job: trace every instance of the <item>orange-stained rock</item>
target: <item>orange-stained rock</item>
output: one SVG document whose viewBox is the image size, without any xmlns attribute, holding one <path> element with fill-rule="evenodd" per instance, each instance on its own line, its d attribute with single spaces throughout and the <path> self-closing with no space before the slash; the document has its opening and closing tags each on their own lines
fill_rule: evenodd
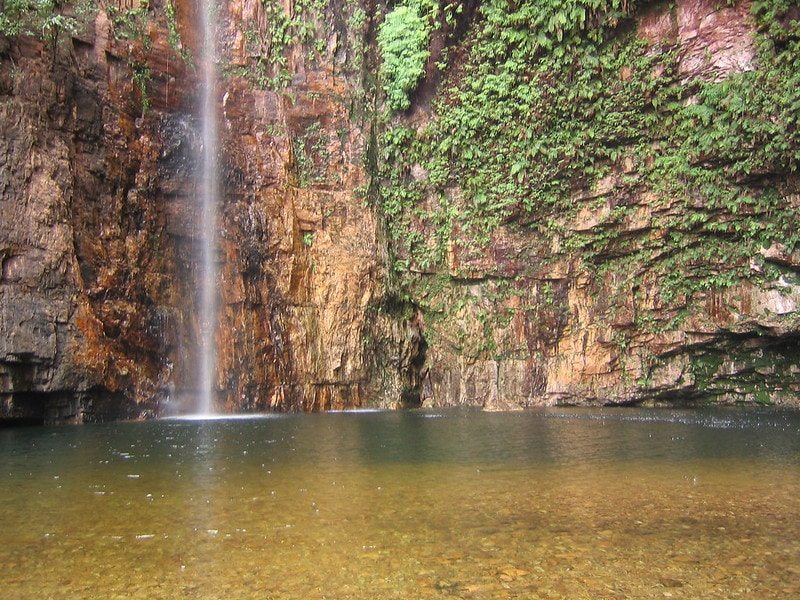
<svg viewBox="0 0 800 600">
<path fill-rule="evenodd" d="M 313 33 L 288 36 L 293 40 L 275 60 L 274 9 L 293 14 L 306 6 L 287 1 L 225 0 L 217 17 L 220 174 L 223 192 L 216 225 L 219 298 L 215 390 L 219 411 L 342 409 L 356 406 L 477 405 L 490 409 L 512 409 L 536 404 L 628 402 L 695 394 L 717 376 L 769 369 L 758 361 L 739 365 L 728 351 L 747 333 L 752 357 L 769 350 L 775 339 L 796 340 L 798 289 L 784 281 L 767 290 L 743 283 L 665 304 L 657 282 L 645 276 L 636 285 L 612 272 L 591 273 L 566 251 L 569 233 L 589 233 L 608 225 L 616 205 L 604 201 L 636 167 L 623 161 L 592 189 L 575 189 L 575 201 L 593 205 L 559 219 L 565 235 L 541 242 L 535 228 L 499 224 L 484 247 L 469 245 L 469 231 L 452 230 L 444 266 L 410 263 L 409 270 L 444 282 L 423 291 L 426 314 L 396 290 L 390 262 L 408 257 L 387 238 L 370 171 L 381 121 L 373 118 L 377 53 L 373 35 L 383 7 L 370 3 L 361 30 L 349 30 L 356 4 L 331 0 L 323 14 L 306 20 Z M 200 37 L 196 1 L 173 0 L 174 22 L 168 22 L 165 0 L 153 0 L 141 35 L 122 36 L 104 10 L 85 22 L 73 40 L 62 36 L 55 57 L 45 45 L 28 38 L 0 41 L 0 354 L 0 413 L 23 415 L 44 408 L 52 421 L 142 417 L 193 409 L 198 386 L 198 272 L 203 240 L 196 178 L 202 144 L 198 118 Z M 641 12 L 638 32 L 656 52 L 679 47 L 679 78 L 711 81 L 755 67 L 746 0 L 729 7 L 709 0 L 680 0 Z M 665 236 L 652 225 L 659 212 L 678 210 L 644 191 L 616 228 L 658 243 Z M 440 74 L 433 69 L 405 120 L 422 131 Z M 767 261 L 797 271 L 798 253 L 775 243 L 742 267 L 760 269 Z M 442 198 L 424 198 L 412 220 L 421 244 L 435 244 L 436 227 L 424 217 Z M 713 347 L 708 383 L 699 381 L 689 366 L 693 348 Z M 410 175 L 422 181 L 429 176 L 422 156 Z M 736 389 L 713 389 L 723 401 L 737 397 Z M 457 206 L 460 192 L 454 186 L 445 200 Z M 630 80 L 634 71 L 623 67 L 619 79 Z M 517 293 L 504 294 L 509 280 Z M 754 330 L 771 334 L 753 339 Z"/>
</svg>

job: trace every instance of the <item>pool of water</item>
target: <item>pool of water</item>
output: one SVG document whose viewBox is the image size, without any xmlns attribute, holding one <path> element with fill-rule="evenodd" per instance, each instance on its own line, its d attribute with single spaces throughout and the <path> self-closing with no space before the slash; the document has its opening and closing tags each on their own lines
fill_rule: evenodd
<svg viewBox="0 0 800 600">
<path fill-rule="evenodd" d="M 717 409 L 680 411 L 656 409 L 545 409 L 526 412 L 430 411 L 294 415 L 243 419 L 183 420 L 0 430 L 0 589 L 6 598 L 263 598 L 299 599 L 524 598 L 787 598 L 800 596 L 800 413 L 775 409 Z"/>
</svg>

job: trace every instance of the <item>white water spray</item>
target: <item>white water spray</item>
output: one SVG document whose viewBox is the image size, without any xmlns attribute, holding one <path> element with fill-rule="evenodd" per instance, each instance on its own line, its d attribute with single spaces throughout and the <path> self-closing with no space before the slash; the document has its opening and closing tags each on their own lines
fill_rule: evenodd
<svg viewBox="0 0 800 600">
<path fill-rule="evenodd" d="M 216 362 L 217 296 L 216 285 L 217 273 L 216 254 L 217 250 L 216 217 L 219 194 L 218 169 L 218 146 L 216 93 L 217 89 L 215 27 L 215 0 L 203 0 L 200 12 L 200 23 L 203 39 L 201 58 L 202 82 L 202 101 L 200 109 L 202 144 L 202 154 L 201 169 L 197 179 L 201 201 L 201 235 L 202 253 L 199 277 L 200 360 L 198 413 L 207 415 L 213 413 L 215 406 L 214 397 Z"/>
</svg>

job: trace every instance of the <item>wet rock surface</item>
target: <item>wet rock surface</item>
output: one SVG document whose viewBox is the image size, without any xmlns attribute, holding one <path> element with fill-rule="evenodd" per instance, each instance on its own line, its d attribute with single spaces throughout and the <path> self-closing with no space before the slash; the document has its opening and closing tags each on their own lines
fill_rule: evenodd
<svg viewBox="0 0 800 600">
<path fill-rule="evenodd" d="M 166 20 L 163 3 L 152 3 L 146 28 L 135 35 L 121 35 L 122 24 L 100 10 L 72 40 L 63 35 L 55 52 L 28 38 L 4 40 L 2 63 L 0 214 L 0 381 L 5 413 L 19 417 L 48 412 L 56 422 L 104 417 L 96 410 L 100 398 L 110 398 L 109 418 L 192 411 L 197 383 L 197 272 L 202 241 L 195 179 L 202 145 L 194 106 L 200 89 L 191 55 L 199 55 L 194 8 L 185 2 L 175 3 L 174 23 Z M 220 323 L 218 333 L 217 409 L 228 411 L 330 409 L 372 404 L 396 405 L 406 388 L 414 344 L 403 319 L 380 314 L 380 306 L 391 302 L 378 216 L 355 190 L 368 185 L 364 164 L 369 126 L 350 117 L 360 73 L 335 73 L 345 48 L 335 43 L 336 30 L 329 49 L 313 61 L 299 51 L 289 53 L 294 77 L 289 86 L 274 90 L 241 74 L 225 74 L 218 89 L 221 139 L 220 167 L 225 197 L 218 211 Z M 254 62 L 240 36 L 249 23 L 265 19 L 260 3 L 228 3 L 220 12 L 220 69 Z M 178 46 L 167 41 L 171 25 L 181 35 Z M 148 76 L 140 86 L 136 68 Z M 377 357 L 388 355 L 388 366 Z"/>
<path fill-rule="evenodd" d="M 333 2 L 305 20 L 314 33 L 287 46 L 275 60 L 267 4 L 230 0 L 220 8 L 218 110 L 224 199 L 218 213 L 219 306 L 217 408 L 224 411 L 311 410 L 352 407 L 474 404 L 495 410 L 554 403 L 616 403 L 711 398 L 721 401 L 794 402 L 798 393 L 798 287 L 783 280 L 766 290 L 743 281 L 724 290 L 709 289 L 676 307 L 661 304 L 657 279 L 626 288 L 612 272 L 588 276 L 558 244 L 542 245 L 509 224 L 498 227 L 487 247 L 477 252 L 452 241 L 444 270 L 448 285 L 425 293 L 425 305 L 447 304 L 455 315 L 444 327 L 394 284 L 390 266 L 397 255 L 369 186 L 381 185 L 371 172 L 379 124 L 371 114 L 378 92 L 372 77 L 378 58 L 373 40 L 379 12 L 373 7 L 358 21 L 355 5 Z M 54 49 L 28 38 L 3 39 L 0 45 L 0 389 L 1 409 L 11 416 L 51 415 L 54 421 L 146 416 L 192 410 L 197 384 L 197 276 L 201 233 L 195 180 L 201 143 L 196 116 L 198 39 L 192 3 L 180 1 L 168 19 L 163 2 L 152 2 L 146 25 L 135 35 L 121 35 L 121 24 L 103 10 L 87 19 L 75 37 L 62 36 Z M 713 81 L 754 68 L 747 1 L 730 7 L 688 0 L 669 8 L 652 7 L 640 15 L 639 35 L 655 48 L 680 47 L 679 73 L 686 79 Z M 678 210 L 644 194 L 635 200 L 639 211 L 619 226 L 631 240 L 662 235 L 652 227 L 653 216 Z M 601 231 L 614 207 L 582 212 L 560 224 L 567 232 Z M 797 273 L 798 252 L 775 243 L 753 258 L 754 271 L 767 262 Z M 626 165 L 592 190 L 575 190 L 575 202 L 612 192 L 631 171 Z M 691 314 L 680 327 L 638 328 L 644 312 L 667 324 L 678 312 Z M 486 290 L 513 278 L 521 293 L 500 302 Z M 435 92 L 436 77 L 428 78 L 417 100 L 425 106 Z M 419 126 L 427 112 L 415 106 L 405 117 Z M 476 309 L 456 309 L 465 293 L 477 298 Z M 432 233 L 421 217 L 418 234 L 425 244 Z M 425 165 L 417 165 L 412 174 L 425 179 Z"/>
</svg>

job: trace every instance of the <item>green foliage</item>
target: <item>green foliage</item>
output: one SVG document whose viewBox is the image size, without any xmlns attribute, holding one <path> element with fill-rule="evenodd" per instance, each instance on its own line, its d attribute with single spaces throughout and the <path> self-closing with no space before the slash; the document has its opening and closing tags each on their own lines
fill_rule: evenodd
<svg viewBox="0 0 800 600">
<path fill-rule="evenodd" d="M 76 32 L 78 23 L 75 17 L 64 14 L 64 9 L 69 6 L 79 4 L 85 5 L 85 2 L 64 2 L 57 0 L 5 0 L 0 9 L 0 33 L 8 36 L 29 35 L 45 39 L 56 36 L 63 31 L 71 34 Z"/>
<path fill-rule="evenodd" d="M 266 88 L 274 88 L 285 87 L 290 82 L 291 78 L 288 67 L 287 49 L 293 41 L 292 21 L 281 4 L 265 0 L 262 4 L 267 25 L 266 29 L 261 29 L 254 23 L 244 33 L 250 55 L 255 56 L 255 65 L 245 72 L 251 80 Z"/>
<path fill-rule="evenodd" d="M 172 0 L 166 0 L 165 7 L 165 14 L 167 22 L 168 32 L 167 40 L 170 45 L 181 54 L 185 61 L 191 57 L 188 49 L 183 46 L 178 28 L 177 18 L 174 5 Z"/>
<path fill-rule="evenodd" d="M 665 77 L 653 77 L 655 58 L 645 57 L 640 43 L 633 41 L 600 47 L 603 32 L 588 29 L 599 23 L 616 23 L 623 15 L 622 3 L 609 2 L 611 13 L 600 13 L 597 3 L 524 2 L 511 7 L 506 1 L 497 0 L 482 4 L 483 21 L 479 22 L 466 44 L 469 52 L 466 64 L 452 73 L 436 104 L 437 116 L 425 131 L 396 133 L 403 128 L 387 132 L 382 141 L 382 190 L 392 238 L 403 240 L 409 264 L 428 265 L 442 262 L 448 243 L 454 243 L 467 252 L 481 252 L 498 226 L 514 219 L 541 219 L 573 210 L 570 192 L 576 181 L 593 180 L 606 172 L 625 144 L 646 139 L 654 111 L 646 96 L 664 85 Z M 425 219 L 431 230 L 426 244 L 415 244 L 411 222 Z M 424 164 L 427 180 L 413 180 L 408 174 L 414 164 Z M 420 199 L 426 199 L 425 215 L 415 215 Z M 619 73 L 630 68 L 632 73 L 623 81 Z"/>
<path fill-rule="evenodd" d="M 140 94 L 142 113 L 145 114 L 150 111 L 151 105 L 147 90 L 147 87 L 152 78 L 152 72 L 149 66 L 145 63 L 132 60 L 129 63 L 129 67 L 133 76 L 133 79 L 136 84 Z"/>
<path fill-rule="evenodd" d="M 114 35 L 117 39 L 124 40 L 136 40 L 142 42 L 145 47 L 149 47 L 150 43 L 150 39 L 147 33 L 147 28 L 149 9 L 149 0 L 141 0 L 137 8 L 129 9 L 122 9 L 113 4 L 106 4 L 105 9 L 111 21 Z"/>
<path fill-rule="evenodd" d="M 551 51 L 559 58 L 565 56 L 571 46 L 580 45 L 584 40 L 594 44 L 601 43 L 606 30 L 614 27 L 632 11 L 636 0 L 550 0 L 528 1 L 516 3 L 509 0 L 493 0 L 482 5 L 481 10 L 486 19 L 482 34 L 486 43 L 480 44 L 479 53 L 488 58 L 505 55 L 518 48 L 525 54 L 535 54 L 538 50 Z M 497 30 L 497 35 L 484 36 L 492 30 Z"/>
<path fill-rule="evenodd" d="M 314 122 L 300 131 L 291 139 L 292 153 L 295 173 L 297 177 L 297 185 L 302 188 L 306 188 L 316 184 L 330 183 L 332 179 L 340 177 L 338 172 L 331 173 L 332 154 L 329 148 L 332 143 L 331 138 L 323 129 L 319 122 Z"/>
<path fill-rule="evenodd" d="M 61 33 L 75 35 L 78 31 L 81 17 L 94 13 L 98 9 L 96 0 L 5 0 L 0 11 L 0 34 L 10 36 L 29 35 L 49 42 L 52 46 L 54 61 L 56 44 Z M 151 41 L 147 31 L 149 4 L 148 0 L 142 0 L 136 9 L 121 9 L 113 4 L 104 4 L 103 7 L 110 19 L 114 36 L 118 39 L 139 41 L 141 50 L 148 50 Z M 140 93 L 143 112 L 147 112 L 151 106 L 147 93 L 147 86 L 153 76 L 138 47 L 129 57 L 129 66 L 134 81 Z M 167 1 L 167 13 L 169 22 L 171 41 L 177 36 L 177 29 L 174 22 L 174 10 L 171 3 Z"/>
<path fill-rule="evenodd" d="M 800 33 L 800 19 L 790 17 L 790 10 L 798 4 L 792 0 L 756 0 L 751 7 L 751 13 L 759 29 L 764 35 L 763 42 L 781 44 L 792 38 L 796 39 Z"/>
<path fill-rule="evenodd" d="M 775 280 L 780 274 L 775 266 L 766 264 L 761 275 L 752 272 L 750 262 L 760 248 L 777 242 L 794 249 L 800 242 L 800 231 L 796 209 L 785 199 L 774 175 L 796 172 L 800 163 L 800 135 L 798 131 L 800 102 L 800 26 L 797 21 L 787 21 L 788 2 L 755 2 L 751 11 L 760 29 L 754 40 L 758 48 L 757 69 L 735 74 L 719 82 L 696 82 L 687 91 L 673 90 L 675 97 L 680 98 L 692 93 L 690 101 L 682 101 L 664 115 L 661 131 L 668 151 L 653 157 L 653 170 L 645 175 L 663 195 L 686 198 L 686 206 L 681 213 L 665 220 L 662 225 L 669 233 L 670 252 L 661 262 L 665 277 L 663 300 L 671 301 L 678 297 L 691 297 L 695 292 L 727 287 L 743 279 Z"/>
<path fill-rule="evenodd" d="M 678 48 L 652 52 L 624 21 L 635 4 L 619 0 L 525 1 L 489 0 L 481 5 L 482 20 L 477 22 L 465 43 L 467 60 L 452 72 L 440 91 L 434 119 L 424 132 L 395 127 L 383 136 L 380 157 L 383 203 L 392 238 L 399 241 L 400 274 L 407 265 L 442 264 L 448 243 L 479 256 L 498 227 L 536 228 L 544 240 L 558 239 L 563 252 L 580 256 L 588 267 L 622 269 L 637 277 L 646 272 L 660 273 L 665 299 L 672 301 L 755 277 L 749 266 L 760 245 L 780 242 L 792 249 L 800 240 L 797 216 L 782 190 L 767 181 L 771 173 L 795 172 L 800 161 L 800 38 L 797 21 L 787 21 L 788 1 L 756 2 L 752 12 L 759 25 L 757 69 L 733 75 L 720 82 L 680 81 L 676 72 Z M 576 202 L 575 190 L 590 190 L 597 181 L 624 164 L 627 174 L 591 201 L 597 210 L 609 206 L 595 227 L 575 232 L 565 228 L 577 209 L 593 205 Z M 664 207 L 640 234 L 626 234 L 625 223 L 635 213 L 637 197 L 646 192 L 657 196 Z M 427 244 L 418 244 L 415 235 L 422 228 L 428 231 Z M 414 165 L 424 164 L 426 177 L 411 176 Z M 775 270 L 766 264 L 763 278 L 775 277 Z"/>
<path fill-rule="evenodd" d="M 352 8 L 347 23 L 347 30 L 355 41 L 355 46 L 349 54 L 351 65 L 354 71 L 360 72 L 363 67 L 366 50 L 364 46 L 364 39 L 368 25 L 368 18 L 367 14 L 359 4 Z"/>
<path fill-rule="evenodd" d="M 12 37 L 21 35 L 34 37 L 48 43 L 54 64 L 56 59 L 56 52 L 61 34 L 73 35 L 77 33 L 83 16 L 96 11 L 96 0 L 5 0 L 0 3 L 0 35 Z"/>
<path fill-rule="evenodd" d="M 410 1 L 406 4 L 400 4 L 387 14 L 379 30 L 377 40 L 382 59 L 380 75 L 389 108 L 393 110 L 404 110 L 410 107 L 411 101 L 409 97 L 425 73 L 425 65 L 430 55 L 429 47 L 431 30 L 430 22 L 424 15 L 420 2 Z"/>
<path fill-rule="evenodd" d="M 375 165 L 380 199 L 392 245 L 395 273 L 404 292 L 426 312 L 427 338 L 474 356 L 508 352 L 507 342 L 491 336 L 501 317 L 514 313 L 532 328 L 543 324 L 533 337 L 545 344 L 568 319 L 566 300 L 534 281 L 552 260 L 599 274 L 610 302 L 649 290 L 641 306 L 656 304 L 658 310 L 637 315 L 636 328 L 656 332 L 679 328 L 705 294 L 746 281 L 767 287 L 781 275 L 794 280 L 781 266 L 760 260 L 759 247 L 781 242 L 790 251 L 800 245 L 800 228 L 792 176 L 800 163 L 800 24 L 789 18 L 789 1 L 754 2 L 752 14 L 758 28 L 754 40 L 758 53 L 753 68 L 718 81 L 686 81 L 678 71 L 679 47 L 661 47 L 656 52 L 638 37 L 629 16 L 635 4 L 618 1 L 486 0 L 480 6 L 480 15 L 454 55 L 433 105 L 435 114 L 426 128 L 410 128 L 398 114 L 378 138 Z M 504 237 L 519 234 L 531 244 L 513 259 L 522 276 L 505 275 L 480 257 L 495 251 L 494 240 L 500 227 Z M 456 289 L 478 285 L 467 262 L 474 259 L 481 288 L 496 280 L 508 283 L 503 294 L 523 298 L 514 309 L 485 305 L 484 295 L 456 294 Z M 450 334 L 485 329 L 477 343 Z M 634 331 L 614 331 L 621 350 Z M 578 211 L 591 215 L 592 225 L 576 227 Z"/>
<path fill-rule="evenodd" d="M 150 6 L 148 0 L 141 0 L 137 8 L 129 9 L 122 9 L 112 4 L 106 4 L 105 9 L 111 22 L 113 35 L 119 40 L 126 40 L 138 43 L 133 46 L 133 52 L 129 58 L 128 65 L 133 79 L 139 92 L 142 114 L 149 113 L 151 104 L 148 94 L 148 86 L 152 79 L 152 71 L 147 62 L 146 57 L 151 45 L 151 39 L 148 33 L 148 24 L 150 16 Z M 168 7 L 167 14 L 169 19 L 170 12 Z"/>
</svg>

